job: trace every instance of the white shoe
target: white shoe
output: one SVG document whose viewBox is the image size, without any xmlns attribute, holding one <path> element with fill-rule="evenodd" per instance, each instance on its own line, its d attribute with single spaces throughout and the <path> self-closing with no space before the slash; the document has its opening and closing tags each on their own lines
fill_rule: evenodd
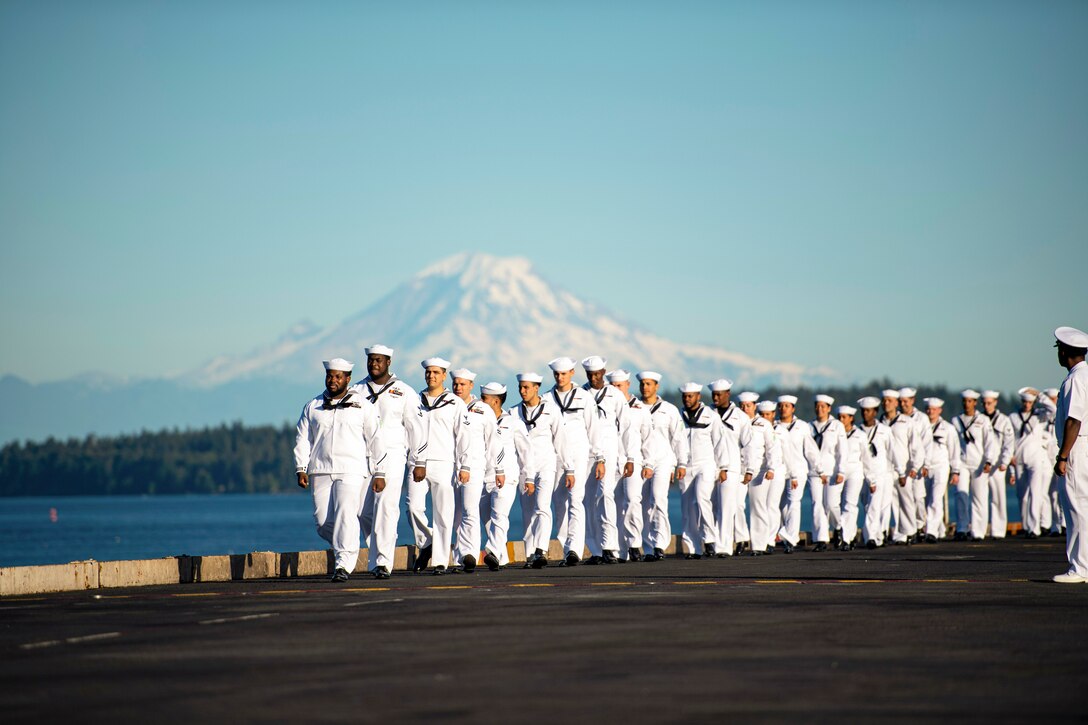
<svg viewBox="0 0 1088 725">
<path fill-rule="evenodd" d="M 1053 576 L 1053 581 L 1057 583 L 1069 583 L 1073 584 L 1078 583 L 1088 583 L 1088 578 L 1072 573 L 1066 573 Z"/>
</svg>

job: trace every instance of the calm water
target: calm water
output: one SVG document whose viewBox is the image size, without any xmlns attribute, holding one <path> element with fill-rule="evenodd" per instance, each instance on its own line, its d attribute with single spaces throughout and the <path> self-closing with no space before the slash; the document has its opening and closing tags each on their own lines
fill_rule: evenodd
<svg viewBox="0 0 1088 725">
<path fill-rule="evenodd" d="M 229 495 L 78 497 L 37 497 L 0 499 L 0 566 L 44 564 L 93 559 L 102 561 L 150 558 L 185 554 L 192 555 L 236 554 L 257 551 L 291 551 L 322 550 L 328 546 L 314 531 L 310 495 L 301 493 L 293 495 Z M 520 505 L 516 500 L 511 512 L 511 539 L 521 538 L 522 529 Z M 679 532 L 679 495 L 674 487 L 670 497 L 670 513 L 674 534 Z M 412 540 L 406 517 L 402 513 L 398 543 L 408 545 Z M 811 509 L 806 492 L 801 530 L 811 530 Z M 1010 521 L 1019 521 L 1019 510 L 1014 495 L 1009 505 Z"/>
</svg>

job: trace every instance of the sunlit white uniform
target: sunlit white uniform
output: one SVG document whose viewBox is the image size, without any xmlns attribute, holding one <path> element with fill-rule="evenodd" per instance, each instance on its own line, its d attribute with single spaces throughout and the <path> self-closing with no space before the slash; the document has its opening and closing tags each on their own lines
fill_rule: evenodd
<svg viewBox="0 0 1088 725">
<path fill-rule="evenodd" d="M 1070 566 L 1069 573 L 1088 578 L 1088 363 L 1082 361 L 1073 366 L 1059 389 L 1055 426 L 1057 431 L 1059 451 L 1064 442 L 1064 429 L 1068 417 L 1081 421 L 1080 432 L 1069 453 L 1065 477 L 1059 479 L 1065 511 L 1066 527 L 1066 551 Z"/>
<path fill-rule="evenodd" d="M 1043 509 L 1047 504 L 1047 486 L 1053 469 L 1052 460 L 1047 459 L 1047 420 L 1032 409 L 1026 413 L 1018 411 L 1009 416 L 1015 438 L 1014 452 L 1017 472 L 1016 489 L 1020 503 L 1022 523 L 1025 531 L 1037 536 L 1042 532 Z"/>
<path fill-rule="evenodd" d="M 747 445 L 742 449 L 747 469 L 759 465 L 758 474 L 749 482 L 750 524 L 750 545 L 753 553 L 763 552 L 774 545 L 779 516 L 779 504 L 781 497 L 781 484 L 786 475 L 782 458 L 781 442 L 772 424 L 764 418 L 757 416 L 750 419 L 750 438 Z"/>
<path fill-rule="evenodd" d="M 451 392 L 445 391 L 433 397 L 424 392 L 420 392 L 420 405 L 417 415 L 421 432 L 419 445 L 413 453 L 412 466 L 425 466 L 426 474 L 423 481 L 409 483 L 408 507 L 418 547 L 432 546 L 431 565 L 446 567 L 450 564 L 455 508 L 455 466 L 466 459 L 469 438 L 462 430 L 467 414 L 465 403 Z M 432 503 L 433 529 L 426 524 L 425 497 L 429 490 Z"/>
<path fill-rule="evenodd" d="M 456 468 L 454 484 L 455 490 L 454 526 L 457 534 L 454 563 L 461 565 L 465 556 L 479 557 L 482 541 L 481 511 L 480 506 L 487 472 L 497 470 L 496 460 L 502 450 L 502 442 L 498 437 L 494 411 L 479 399 L 472 399 L 465 404 L 467 411 L 461 432 L 467 439 L 466 449 Z M 470 477 L 468 483 L 461 483 L 459 472 L 467 472 Z"/>
<path fill-rule="evenodd" d="M 846 459 L 845 428 L 837 418 L 830 417 L 822 422 L 813 420 L 809 424 L 810 432 L 819 461 L 819 469 L 827 480 L 825 485 L 822 477 L 815 472 L 811 472 L 808 478 L 813 510 L 813 532 L 815 541 L 825 543 L 830 542 L 831 518 L 837 525 L 843 486 L 835 481 L 838 475 L 842 474 Z"/>
<path fill-rule="evenodd" d="M 888 528 L 894 519 L 893 541 L 903 543 L 917 532 L 917 518 L 914 483 L 909 477 L 912 462 L 921 461 L 924 457 L 924 450 L 917 432 L 917 426 L 913 419 L 901 413 L 897 413 L 894 417 L 882 416 L 880 421 L 888 427 L 891 434 L 895 455 L 889 459 L 892 481 L 885 500 L 881 523 L 884 528 Z M 904 479 L 902 485 L 899 479 Z"/>
<path fill-rule="evenodd" d="M 985 465 L 995 465 L 1001 451 L 988 417 L 978 411 L 971 417 L 961 414 L 954 417 L 952 423 L 960 439 L 961 461 L 961 475 L 956 488 L 956 532 L 969 532 L 974 539 L 985 537 L 988 506 L 989 476 L 984 470 Z"/>
<path fill-rule="evenodd" d="M 732 557 L 736 542 L 748 540 L 749 536 L 745 513 L 745 504 L 747 497 L 747 487 L 742 483 L 745 473 L 741 453 L 741 435 L 749 435 L 749 419 L 732 401 L 726 408 L 714 410 L 722 420 L 727 456 L 727 480 L 716 486 L 713 500 L 718 552 Z M 758 467 L 751 471 L 753 478 L 758 471 Z"/>
<path fill-rule="evenodd" d="M 565 555 L 573 552 L 580 558 L 584 555 L 586 531 L 585 492 L 590 477 L 595 477 L 595 463 L 604 460 L 599 441 L 599 418 L 593 396 L 581 387 L 572 386 L 567 392 L 560 392 L 556 386 L 546 396 L 548 402 L 554 404 L 563 414 L 568 459 L 573 467 L 575 479 L 574 486 L 569 488 L 557 478 L 553 495 L 555 518 L 557 525 L 557 538 L 563 547 Z M 565 478 L 565 473 L 558 473 L 559 479 Z"/>
<path fill-rule="evenodd" d="M 552 500 L 556 482 L 556 466 L 564 473 L 574 474 L 575 470 L 567 450 L 564 419 L 559 407 L 541 397 L 539 405 L 529 406 L 523 402 L 509 409 L 509 414 L 517 418 L 527 429 L 532 451 L 530 457 L 533 467 L 525 472 L 523 485 L 520 490 L 524 527 L 524 539 L 527 556 L 531 556 L 538 549 L 547 554 L 553 525 Z M 533 494 L 528 493 L 527 483 L 532 483 L 534 488 Z"/>
<path fill-rule="evenodd" d="M 1015 452 L 1016 437 L 1012 423 L 1007 415 L 995 409 L 994 416 L 989 416 L 999 448 L 998 459 L 989 476 L 989 521 L 992 537 L 998 539 L 1005 538 L 1007 531 L 1007 506 L 1008 468 Z"/>
<path fill-rule="evenodd" d="M 925 508 L 925 534 L 940 539 L 945 538 L 946 533 L 944 504 L 949 482 L 953 475 L 960 476 L 961 461 L 960 440 L 953 425 L 941 418 L 934 424 L 930 424 L 927 419 L 923 441 L 925 454 L 921 467 L 926 469 L 924 480 L 926 489 Z"/>
<path fill-rule="evenodd" d="M 593 397 L 598 417 L 598 440 L 600 452 L 605 461 L 605 476 L 599 480 L 592 474 L 588 477 L 585 492 L 586 530 L 586 544 L 591 556 L 601 556 L 604 550 L 616 553 L 619 548 L 617 524 L 616 491 L 618 479 L 617 468 L 620 451 L 620 430 L 626 406 L 622 392 L 610 384 L 596 390 L 587 384 L 582 388 Z"/>
<path fill-rule="evenodd" d="M 668 512 L 668 499 L 670 480 L 675 473 L 678 462 L 688 459 L 688 444 L 680 414 L 676 406 L 658 397 L 653 404 L 648 404 L 652 426 L 653 476 L 645 482 L 643 488 L 644 538 L 647 550 L 658 548 L 664 551 L 670 543 L 672 535 Z"/>
<path fill-rule="evenodd" d="M 485 486 L 481 501 L 481 518 L 485 523 L 486 539 L 485 550 L 495 555 L 502 567 L 509 563 L 508 543 L 509 525 L 509 513 L 519 490 L 523 486 L 529 472 L 534 470 L 532 459 L 532 446 L 525 426 L 518 417 L 504 411 L 496 421 L 496 433 L 500 446 L 492 468 L 485 476 Z M 504 475 L 504 484 L 500 487 L 495 480 L 497 475 Z"/>
<path fill-rule="evenodd" d="M 890 429 L 883 423 L 877 422 L 872 426 L 861 425 L 859 429 L 865 436 L 861 450 L 865 484 L 863 492 L 866 498 L 863 526 L 863 538 L 867 544 L 872 541 L 881 547 L 885 542 L 885 531 L 883 519 L 886 499 L 890 494 L 890 490 L 897 470 L 896 451 Z"/>
<path fill-rule="evenodd" d="M 845 482 L 837 488 L 842 488 L 840 513 L 838 519 L 842 532 L 842 542 L 853 543 L 857 534 L 859 514 L 859 501 L 865 481 L 865 471 L 863 467 L 863 448 L 868 445 L 866 433 L 854 425 L 849 432 L 844 432 L 844 444 L 845 458 L 841 469 Z"/>
<path fill-rule="evenodd" d="M 782 540 L 796 546 L 800 537 L 800 526 L 803 495 L 808 482 L 810 472 L 817 476 L 824 474 L 819 453 L 813 440 L 810 426 L 804 420 L 794 417 L 788 424 L 780 421 L 774 426 L 781 439 L 783 461 L 789 481 L 782 480 L 776 485 L 782 493 L 780 504 L 781 519 L 778 533 Z M 793 480 L 797 482 L 796 489 L 792 485 Z"/>
<path fill-rule="evenodd" d="M 616 493 L 617 513 L 620 531 L 619 536 L 621 544 L 620 559 L 628 559 L 630 549 L 642 549 L 644 534 L 643 487 L 642 469 L 646 467 L 653 468 L 654 463 L 653 440 L 653 428 L 649 410 L 636 396 L 630 396 L 625 403 L 627 409 L 621 421 L 620 440 L 622 451 L 620 458 L 623 465 L 631 463 L 632 475 L 621 478 Z"/>
<path fill-rule="evenodd" d="M 678 464 L 685 469 L 685 477 L 677 483 L 681 493 L 682 531 L 682 547 L 686 553 L 702 554 L 706 545 L 717 546 L 716 531 L 713 509 L 713 495 L 718 487 L 718 480 L 721 472 L 728 471 L 729 459 L 723 424 L 720 417 L 710 408 L 701 403 L 693 410 L 685 408 L 681 411 L 681 417 L 687 436 L 688 459 Z"/>
</svg>

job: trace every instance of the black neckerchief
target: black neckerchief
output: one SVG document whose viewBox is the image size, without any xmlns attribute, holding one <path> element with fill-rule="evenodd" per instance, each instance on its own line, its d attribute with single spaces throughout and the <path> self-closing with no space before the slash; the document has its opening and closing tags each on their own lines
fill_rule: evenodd
<svg viewBox="0 0 1088 725">
<path fill-rule="evenodd" d="M 937 433 L 940 426 L 941 420 L 939 419 L 933 426 L 931 433 L 935 443 L 939 444 L 943 443 L 943 438 L 938 436 Z"/>
<path fill-rule="evenodd" d="M 426 393 L 420 395 L 422 407 L 429 412 L 451 405 L 455 404 L 452 398 L 447 398 L 449 391 L 443 391 L 435 400 L 433 404 L 428 404 Z"/>
<path fill-rule="evenodd" d="M 637 403 L 637 399 L 633 395 L 627 402 L 628 407 L 633 408 L 635 408 Z"/>
<path fill-rule="evenodd" d="M 710 423 L 699 423 L 704 406 L 700 405 L 696 410 L 693 418 L 688 408 L 684 408 L 682 412 L 682 416 L 686 425 L 690 428 L 702 429 L 709 427 Z"/>
<path fill-rule="evenodd" d="M 814 439 L 818 448 L 822 448 L 822 444 L 824 436 L 831 424 L 830 418 L 826 424 L 825 424 L 823 429 L 817 430 L 815 421 L 811 424 L 814 432 Z"/>
<path fill-rule="evenodd" d="M 601 403 L 607 395 L 607 386 L 601 388 L 600 393 L 593 396 L 596 403 L 598 411 L 598 415 L 603 418 L 607 416 L 605 409 L 601 405 Z"/>
<path fill-rule="evenodd" d="M 324 393 L 322 394 L 323 402 L 321 408 L 324 410 L 329 410 L 351 408 L 360 408 L 361 406 L 352 399 L 352 393 L 348 392 L 342 398 L 335 402 Z"/>
<path fill-rule="evenodd" d="M 537 411 L 531 418 L 527 417 L 527 407 L 525 402 L 522 402 L 519 406 L 519 416 L 526 427 L 528 431 L 532 431 L 535 427 L 539 418 L 542 414 L 544 409 L 544 401 L 540 401 L 537 407 Z"/>
<path fill-rule="evenodd" d="M 955 419 L 960 423 L 962 435 L 967 443 L 974 443 L 975 441 L 974 437 L 969 431 L 973 426 L 978 417 L 977 412 L 971 419 L 970 423 L 964 423 L 964 418 L 962 414 Z"/>
<path fill-rule="evenodd" d="M 369 394 L 366 398 L 372 403 L 376 403 L 379 396 L 388 390 L 397 380 L 396 376 L 391 376 L 391 379 L 382 387 L 378 390 L 376 392 L 372 386 L 372 381 L 368 381 L 366 384 Z"/>
<path fill-rule="evenodd" d="M 878 424 L 874 424 L 870 433 L 868 433 L 867 439 L 872 456 L 876 457 L 878 453 L 877 449 L 874 442 L 875 438 L 878 428 Z"/>
<path fill-rule="evenodd" d="M 657 410 L 661 407 L 663 400 L 660 400 L 652 406 L 650 411 L 651 415 L 652 415 L 657 412 Z"/>
<path fill-rule="evenodd" d="M 721 418 L 723 423 L 729 430 L 734 431 L 734 426 L 727 421 L 737 409 L 735 405 L 731 402 L 725 409 L 717 408 L 715 409 Z"/>
<path fill-rule="evenodd" d="M 1021 423 L 1019 435 L 1020 439 L 1024 436 L 1024 430 L 1028 427 L 1027 424 L 1033 417 L 1029 412 L 1028 416 L 1025 419 L 1023 412 L 1019 410 L 1018 415 L 1020 417 Z"/>
<path fill-rule="evenodd" d="M 573 386 L 567 398 L 567 404 L 564 404 L 561 400 L 557 388 L 553 388 L 551 392 L 556 403 L 562 414 L 578 412 L 583 411 L 583 408 L 576 408 L 572 407 L 574 402 L 577 388 Z"/>
</svg>

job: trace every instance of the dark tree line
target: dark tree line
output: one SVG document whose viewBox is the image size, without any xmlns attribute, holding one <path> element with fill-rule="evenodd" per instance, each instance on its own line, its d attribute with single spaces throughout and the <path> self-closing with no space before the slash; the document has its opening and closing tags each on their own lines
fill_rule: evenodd
<svg viewBox="0 0 1088 725">
<path fill-rule="evenodd" d="M 263 493 L 296 492 L 293 457 L 294 429 L 293 425 L 249 427 L 237 423 L 199 430 L 149 432 L 115 437 L 89 437 L 62 441 L 51 438 L 39 443 L 11 443 L 0 449 L 0 492 L 1 496 L 215 493 Z M 860 396 L 880 393 L 880 389 L 899 386 L 884 379 L 861 386 L 824 387 L 819 390 L 835 396 L 837 403 L 853 404 Z M 960 412 L 958 392 L 943 386 L 918 386 L 918 406 L 924 397 L 937 396 L 946 400 L 945 418 Z M 760 391 L 768 400 L 785 391 L 798 395 L 798 414 L 806 420 L 812 417 L 812 402 L 816 391 L 804 388 L 787 390 L 765 388 Z M 665 398 L 679 404 L 679 395 L 671 384 L 660 391 Z M 1002 394 L 1002 410 L 1016 409 L 1015 395 Z M 709 402 L 709 394 L 704 390 L 704 401 Z"/>
</svg>

